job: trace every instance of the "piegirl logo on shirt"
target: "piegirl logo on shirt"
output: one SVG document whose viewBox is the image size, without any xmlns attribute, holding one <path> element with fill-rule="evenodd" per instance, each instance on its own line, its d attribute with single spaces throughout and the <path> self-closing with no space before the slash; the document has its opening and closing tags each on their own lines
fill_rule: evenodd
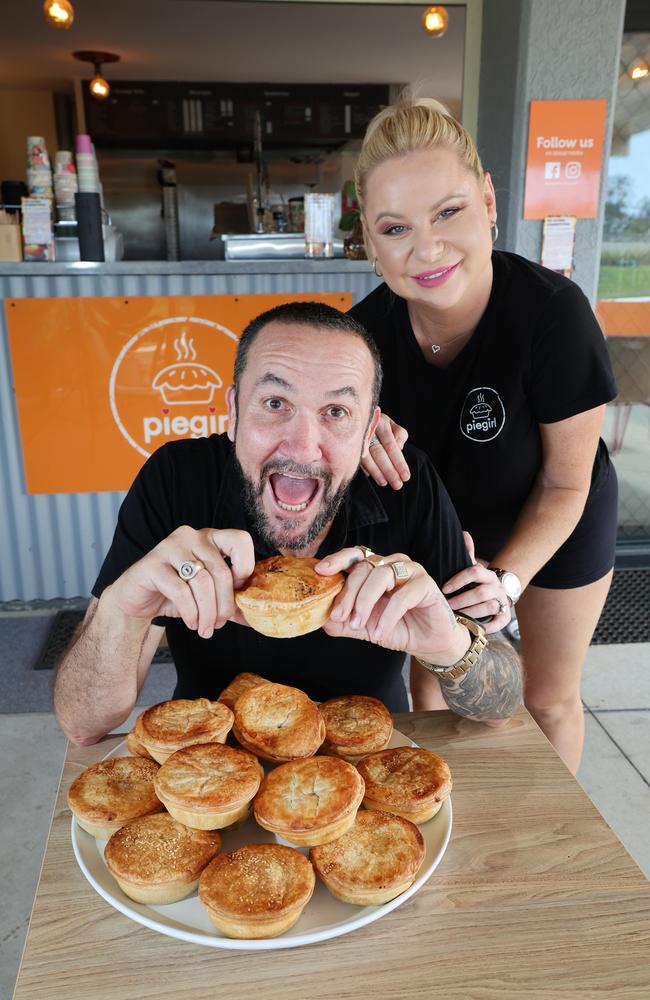
<svg viewBox="0 0 650 1000">
<path fill-rule="evenodd" d="M 503 428 L 505 421 L 505 408 L 499 395 L 494 389 L 487 387 L 478 387 L 469 391 L 462 407 L 460 418 L 460 429 L 465 437 L 475 442 L 486 442 L 495 439 Z"/>
</svg>

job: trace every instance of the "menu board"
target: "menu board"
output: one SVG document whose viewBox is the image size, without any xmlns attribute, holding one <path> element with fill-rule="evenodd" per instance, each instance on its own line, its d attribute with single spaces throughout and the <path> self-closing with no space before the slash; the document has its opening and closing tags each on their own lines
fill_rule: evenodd
<svg viewBox="0 0 650 1000">
<path fill-rule="evenodd" d="M 101 103 L 89 95 L 87 81 L 84 86 L 86 126 L 97 147 L 138 148 L 165 147 L 224 148 L 252 140 L 255 114 L 259 110 L 262 120 L 262 135 L 265 146 L 307 143 L 337 145 L 348 139 L 362 137 L 369 121 L 378 110 L 389 102 L 389 85 L 305 84 L 301 85 L 217 83 L 143 82 L 118 81 L 112 84 L 109 98 Z"/>
</svg>

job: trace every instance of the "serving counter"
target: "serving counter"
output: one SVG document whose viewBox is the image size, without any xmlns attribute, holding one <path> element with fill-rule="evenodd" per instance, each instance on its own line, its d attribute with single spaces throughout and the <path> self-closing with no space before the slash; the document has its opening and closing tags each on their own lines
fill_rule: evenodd
<svg viewBox="0 0 650 1000">
<path fill-rule="evenodd" d="M 45 599 L 88 595 L 112 536 L 118 509 L 124 494 L 122 490 L 72 490 L 68 492 L 28 492 L 28 488 L 16 397 L 16 374 L 9 344 L 8 316 L 14 308 L 18 313 L 23 300 L 121 298 L 126 303 L 141 297 L 292 295 L 300 293 L 342 293 L 341 303 L 358 301 L 379 284 L 367 261 L 337 259 L 297 260 L 158 262 L 0 264 L 0 320 L 2 347 L 0 355 L 0 530 L 3 557 L 0 561 L 0 601 Z M 36 335 L 31 363 L 36 376 L 51 365 L 51 357 L 38 357 Z M 64 432 L 57 444 L 57 454 L 70 459 L 75 446 Z M 56 330 L 62 346 L 72 335 L 63 324 Z M 30 328 L 26 328 L 23 347 L 30 350 Z M 83 337 L 75 351 L 83 352 Z"/>
</svg>

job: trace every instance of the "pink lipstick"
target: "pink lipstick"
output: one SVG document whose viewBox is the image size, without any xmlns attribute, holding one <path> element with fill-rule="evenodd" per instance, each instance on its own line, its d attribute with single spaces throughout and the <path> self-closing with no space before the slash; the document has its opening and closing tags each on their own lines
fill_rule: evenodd
<svg viewBox="0 0 650 1000">
<path fill-rule="evenodd" d="M 437 269 L 423 272 L 415 276 L 412 276 L 412 280 L 422 287 L 429 288 L 437 287 L 445 283 L 455 272 L 458 267 L 460 262 L 456 264 L 446 267 L 437 268 Z"/>
</svg>

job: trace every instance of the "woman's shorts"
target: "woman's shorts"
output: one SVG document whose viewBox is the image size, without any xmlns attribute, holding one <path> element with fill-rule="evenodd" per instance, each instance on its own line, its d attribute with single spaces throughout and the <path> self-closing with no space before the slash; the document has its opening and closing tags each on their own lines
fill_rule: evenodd
<svg viewBox="0 0 650 1000">
<path fill-rule="evenodd" d="M 609 470 L 602 482 L 589 496 L 581 518 L 570 536 L 531 581 L 531 585 L 551 589 L 571 589 L 585 586 L 600 579 L 608 573 L 614 565 L 618 516 L 618 485 L 615 469 L 609 461 Z"/>
</svg>

